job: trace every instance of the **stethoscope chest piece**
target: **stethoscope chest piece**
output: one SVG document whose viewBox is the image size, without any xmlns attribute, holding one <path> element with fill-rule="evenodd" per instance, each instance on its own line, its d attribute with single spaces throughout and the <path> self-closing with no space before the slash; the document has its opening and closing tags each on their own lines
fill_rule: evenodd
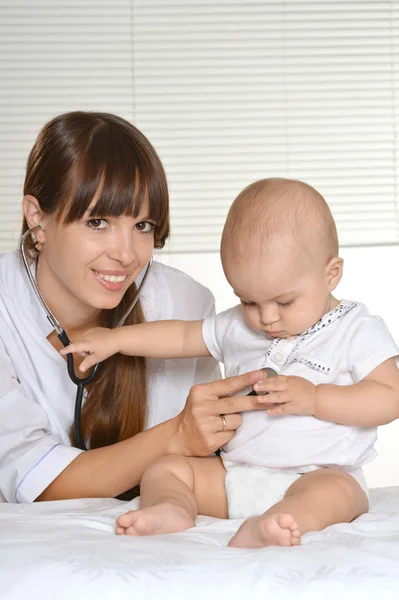
<svg viewBox="0 0 399 600">
<path fill-rule="evenodd" d="M 265 367 L 260 370 L 267 374 L 267 378 L 275 377 L 278 375 L 276 371 L 273 369 L 269 367 Z M 258 392 L 254 390 L 252 390 L 248 395 L 266 395 L 269 393 L 267 392 Z"/>
</svg>

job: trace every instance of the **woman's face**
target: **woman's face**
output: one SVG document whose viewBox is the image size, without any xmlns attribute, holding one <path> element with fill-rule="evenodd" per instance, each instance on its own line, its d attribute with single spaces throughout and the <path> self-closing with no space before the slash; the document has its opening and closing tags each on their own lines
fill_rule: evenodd
<svg viewBox="0 0 399 600">
<path fill-rule="evenodd" d="M 151 259 L 154 246 L 154 230 L 155 224 L 148 216 L 147 209 L 145 205 L 137 218 L 129 216 L 109 217 L 90 217 L 90 208 L 81 220 L 67 224 L 59 223 L 50 217 L 44 217 L 44 244 L 40 253 L 39 266 L 40 276 L 39 285 L 46 288 L 46 294 L 55 301 L 54 294 L 64 293 L 64 300 L 69 299 L 72 310 L 79 309 L 79 305 L 94 309 L 113 309 L 119 304 L 126 291 Z"/>
</svg>

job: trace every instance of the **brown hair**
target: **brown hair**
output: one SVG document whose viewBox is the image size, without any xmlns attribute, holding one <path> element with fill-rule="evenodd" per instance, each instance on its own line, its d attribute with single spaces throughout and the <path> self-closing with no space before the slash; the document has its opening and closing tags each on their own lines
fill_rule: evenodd
<svg viewBox="0 0 399 600">
<path fill-rule="evenodd" d="M 144 135 L 130 123 L 121 118 L 107 113 L 85 112 L 72 112 L 58 116 L 45 125 L 39 134 L 28 159 L 23 195 L 32 195 L 37 199 L 44 213 L 53 214 L 59 222 L 68 223 L 81 219 L 87 210 L 96 192 L 100 189 L 100 196 L 91 214 L 103 216 L 138 215 L 144 202 L 148 200 L 149 216 L 156 224 L 154 235 L 156 247 L 162 247 L 169 234 L 169 203 L 166 177 L 158 155 Z M 143 430 L 146 422 L 147 406 L 146 365 L 142 357 L 128 357 L 117 354 L 101 365 L 97 378 L 87 389 L 87 398 L 82 410 L 82 428 L 83 438 L 88 441 L 91 448 L 103 447 L 131 437 Z M 133 300 L 137 287 L 133 284 L 126 292 L 120 304 L 114 309 L 101 311 L 99 324 L 108 327 L 115 327 Z M 139 301 L 128 318 L 126 324 L 140 323 L 144 318 Z M 32 239 L 28 238 L 26 243 L 32 259 L 37 255 Z M 23 224 L 23 233 L 29 229 L 25 218 Z M 72 430 L 70 436 L 72 444 L 77 444 Z"/>
</svg>

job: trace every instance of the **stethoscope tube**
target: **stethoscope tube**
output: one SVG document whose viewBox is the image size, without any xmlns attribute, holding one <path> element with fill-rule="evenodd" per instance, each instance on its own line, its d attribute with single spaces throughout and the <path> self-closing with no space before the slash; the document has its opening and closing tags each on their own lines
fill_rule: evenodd
<svg viewBox="0 0 399 600">
<path fill-rule="evenodd" d="M 77 387 L 74 411 L 74 431 L 77 447 L 83 450 L 88 450 L 82 435 L 81 420 L 81 413 L 83 398 L 85 387 L 93 381 L 97 375 L 100 364 L 95 364 L 88 376 L 84 378 L 77 377 L 74 368 L 73 354 L 68 354 L 66 357 L 68 374 L 70 378 Z M 61 333 L 57 335 L 64 347 L 66 347 L 71 343 L 65 331 L 63 329 Z"/>
<path fill-rule="evenodd" d="M 81 422 L 81 411 L 85 387 L 93 381 L 97 375 L 99 368 L 99 363 L 95 365 L 87 377 L 81 378 L 76 375 L 74 367 L 73 354 L 68 354 L 66 358 L 68 375 L 72 381 L 77 387 L 74 412 L 74 430 L 77 447 L 83 450 L 88 450 L 82 435 Z M 50 323 L 55 330 L 59 339 L 64 347 L 66 347 L 71 344 L 68 336 L 62 328 L 43 298 L 30 268 L 29 262 L 25 252 L 25 242 L 28 236 L 32 235 L 36 231 L 42 228 L 42 224 L 26 231 L 21 238 L 20 249 L 25 269 L 32 287 Z M 146 271 L 138 288 L 132 303 L 119 322 L 117 327 L 122 327 L 127 318 L 134 308 L 138 301 L 147 278 L 152 264 L 152 258 L 146 267 Z"/>
</svg>

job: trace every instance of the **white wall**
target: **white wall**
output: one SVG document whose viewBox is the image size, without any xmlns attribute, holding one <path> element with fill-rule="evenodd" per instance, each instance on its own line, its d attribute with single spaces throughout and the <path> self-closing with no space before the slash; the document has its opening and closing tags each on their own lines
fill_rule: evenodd
<svg viewBox="0 0 399 600">
<path fill-rule="evenodd" d="M 371 312 L 383 317 L 395 339 L 399 344 L 399 318 L 397 308 L 399 304 L 399 246 L 383 246 L 379 247 L 345 248 L 340 251 L 345 261 L 345 270 L 343 279 L 337 291 L 337 297 L 353 300 L 358 300 L 366 304 Z M 162 262 L 183 270 L 211 289 L 215 296 L 218 312 L 237 303 L 237 299 L 232 292 L 224 277 L 218 253 L 207 253 L 205 254 L 169 254 L 161 255 Z M 378 458 L 364 469 L 370 487 L 399 485 L 399 420 L 394 423 L 380 428 L 377 446 Z"/>
</svg>

